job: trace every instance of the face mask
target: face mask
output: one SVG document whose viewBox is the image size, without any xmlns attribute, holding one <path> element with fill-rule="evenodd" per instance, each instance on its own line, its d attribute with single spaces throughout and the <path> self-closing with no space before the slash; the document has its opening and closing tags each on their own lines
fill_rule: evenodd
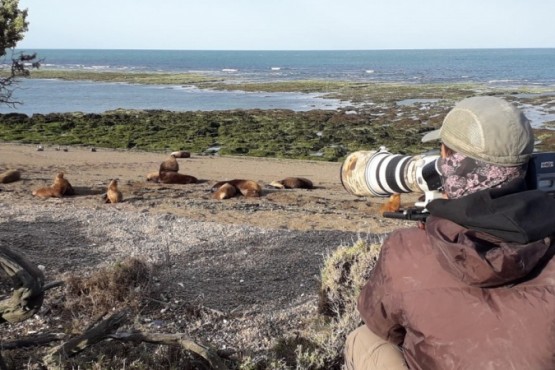
<svg viewBox="0 0 555 370">
<path fill-rule="evenodd" d="M 448 198 L 453 199 L 474 193 L 481 190 L 500 187 L 504 184 L 520 177 L 524 177 L 525 173 L 524 166 L 514 166 L 510 167 L 500 166 L 488 163 L 471 158 L 459 153 L 454 153 L 444 158 L 440 158 L 438 163 L 443 182 L 443 189 Z"/>
</svg>

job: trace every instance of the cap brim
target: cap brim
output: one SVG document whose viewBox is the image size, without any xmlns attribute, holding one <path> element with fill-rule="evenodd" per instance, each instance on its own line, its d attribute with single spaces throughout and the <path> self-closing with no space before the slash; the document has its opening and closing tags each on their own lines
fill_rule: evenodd
<svg viewBox="0 0 555 370">
<path fill-rule="evenodd" d="M 440 129 L 436 129 L 438 130 L 431 131 L 424 135 L 421 140 L 422 142 L 426 142 L 438 140 L 440 139 Z"/>
</svg>

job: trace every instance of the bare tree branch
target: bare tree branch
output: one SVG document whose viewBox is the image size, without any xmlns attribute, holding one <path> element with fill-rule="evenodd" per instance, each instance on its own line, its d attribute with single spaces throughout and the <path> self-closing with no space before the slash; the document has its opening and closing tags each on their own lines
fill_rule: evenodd
<svg viewBox="0 0 555 370">
<path fill-rule="evenodd" d="M 18 77 L 28 77 L 31 70 L 40 68 L 43 59 L 37 59 L 36 53 L 32 54 L 26 54 L 21 52 L 15 53 L 12 49 L 11 65 L 9 73 L 6 77 L 0 77 L 0 104 L 4 104 L 13 107 L 22 103 L 14 99 L 13 94 L 18 82 Z"/>
<path fill-rule="evenodd" d="M 112 315 L 77 337 L 73 338 L 59 346 L 55 347 L 44 356 L 43 360 L 46 366 L 50 369 L 63 369 L 63 362 L 67 359 L 73 356 L 91 346 L 108 338 L 109 335 L 116 331 L 123 322 L 127 313 L 123 310 Z"/>
<path fill-rule="evenodd" d="M 52 342 L 62 340 L 67 336 L 62 333 L 51 333 L 38 336 L 20 339 L 15 341 L 10 342 L 6 342 L 0 343 L 0 350 L 11 350 L 21 348 L 42 346 L 47 345 Z"/>
<path fill-rule="evenodd" d="M 193 341 L 184 334 L 145 333 L 139 332 L 134 332 L 130 333 L 118 333 L 110 335 L 110 338 L 116 339 L 122 341 L 145 342 L 154 344 L 177 345 L 181 346 L 185 350 L 190 351 L 200 356 L 206 360 L 214 370 L 227 370 L 227 367 L 219 356 L 214 352 L 208 348 Z"/>
<path fill-rule="evenodd" d="M 184 334 L 145 333 L 139 332 L 115 333 L 122 324 L 127 314 L 124 310 L 112 315 L 106 319 L 99 322 L 90 329 L 85 331 L 83 334 L 71 339 L 65 343 L 54 348 L 45 355 L 43 359 L 45 365 L 50 369 L 63 369 L 63 365 L 64 361 L 89 347 L 107 339 L 113 339 L 121 341 L 142 342 L 164 345 L 178 345 L 182 348 L 198 355 L 204 359 L 215 370 L 228 370 L 222 359 L 213 351 L 208 348 L 193 341 Z"/>
</svg>

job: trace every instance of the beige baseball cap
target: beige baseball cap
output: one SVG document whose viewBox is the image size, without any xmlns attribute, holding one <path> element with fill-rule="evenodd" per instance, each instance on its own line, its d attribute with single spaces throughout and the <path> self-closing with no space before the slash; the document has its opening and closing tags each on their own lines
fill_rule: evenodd
<svg viewBox="0 0 555 370">
<path fill-rule="evenodd" d="M 422 138 L 423 142 L 441 139 L 446 146 L 455 151 L 475 159 L 502 166 L 512 166 L 524 164 L 529 160 L 534 148 L 534 139 L 532 129 L 528 120 L 521 111 L 512 104 L 500 98 L 489 96 L 480 96 L 465 99 L 456 104 L 452 110 L 447 114 L 440 129 L 428 133 Z"/>
</svg>

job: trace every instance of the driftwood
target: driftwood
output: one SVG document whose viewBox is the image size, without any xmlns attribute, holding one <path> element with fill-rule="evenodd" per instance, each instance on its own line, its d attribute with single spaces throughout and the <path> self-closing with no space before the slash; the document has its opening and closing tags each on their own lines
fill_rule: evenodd
<svg viewBox="0 0 555 370">
<path fill-rule="evenodd" d="M 178 345 L 182 348 L 198 355 L 208 362 L 212 369 L 217 370 L 227 370 L 227 367 L 219 356 L 210 349 L 191 340 L 184 334 L 145 333 L 137 332 L 130 333 L 118 333 L 109 336 L 112 338 L 122 341 L 145 342 L 153 344 L 174 345 Z"/>
<path fill-rule="evenodd" d="M 95 326 L 83 333 L 83 334 L 73 338 L 66 342 L 54 348 L 47 353 L 43 359 L 44 363 L 48 369 L 63 369 L 63 362 L 68 358 L 73 356 L 87 348 L 107 338 L 108 335 L 116 331 L 123 322 L 126 315 L 126 311 L 121 311 L 100 322 Z"/>
<path fill-rule="evenodd" d="M 21 254 L 7 247 L 0 247 L 0 266 L 7 274 L 12 279 L 14 290 L 10 297 L 0 301 L 0 323 L 7 322 L 13 323 L 23 321 L 34 315 L 39 310 L 42 305 L 44 294 L 44 276 L 41 270 L 31 263 Z"/>
<path fill-rule="evenodd" d="M 220 357 L 209 349 L 190 340 L 183 334 L 171 334 L 149 333 L 134 332 L 128 333 L 115 333 L 122 324 L 126 315 L 125 310 L 114 314 L 108 318 L 98 323 L 81 335 L 71 339 L 65 343 L 52 349 L 43 359 L 44 363 L 48 369 L 64 369 L 63 365 L 64 361 L 93 345 L 107 339 L 113 339 L 121 341 L 144 342 L 156 344 L 173 345 L 179 345 L 184 349 L 195 353 L 205 359 L 214 370 L 228 370 Z"/>
<path fill-rule="evenodd" d="M 38 335 L 40 336 L 29 337 L 10 342 L 6 342 L 0 343 L 0 350 L 12 350 L 21 348 L 34 347 L 42 346 L 50 344 L 51 342 L 63 340 L 67 336 L 62 333 L 48 333 L 50 334 Z"/>
</svg>

